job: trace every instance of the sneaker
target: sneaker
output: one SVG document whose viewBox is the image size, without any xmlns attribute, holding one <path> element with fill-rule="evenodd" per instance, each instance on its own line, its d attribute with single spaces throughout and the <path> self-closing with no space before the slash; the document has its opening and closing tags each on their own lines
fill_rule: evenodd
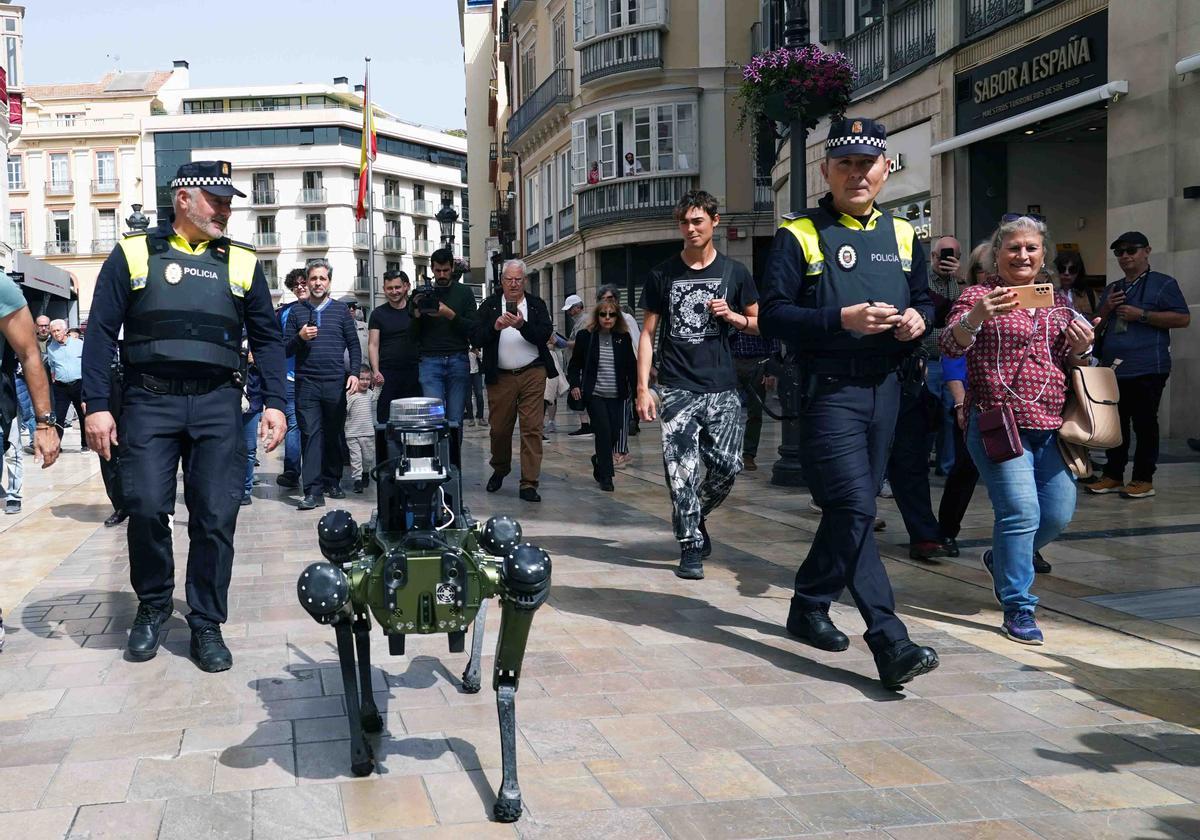
<svg viewBox="0 0 1200 840">
<path fill-rule="evenodd" d="M 554 433 L 558 432 L 555 420 L 545 422 L 544 431 L 550 433 Z"/>
<path fill-rule="evenodd" d="M 251 494 L 247 493 L 243 495 L 243 496 L 240 502 L 240 506 L 249 506 L 253 503 L 253 498 Z"/>
<path fill-rule="evenodd" d="M 676 576 L 683 579 L 695 580 L 704 579 L 703 558 L 701 546 L 695 545 L 681 548 L 681 557 L 679 566 L 675 571 Z"/>
<path fill-rule="evenodd" d="M 914 542 L 910 544 L 910 559 L 922 561 L 931 561 L 940 556 L 946 556 L 946 552 L 944 544 L 938 541 L 931 540 Z"/>
<path fill-rule="evenodd" d="M 568 436 L 586 436 L 592 434 L 592 430 L 589 424 L 584 423 L 578 430 L 568 433 Z"/>
<path fill-rule="evenodd" d="M 813 513 L 819 514 L 823 513 L 822 509 L 815 501 L 810 499 L 808 506 L 808 510 Z"/>
<path fill-rule="evenodd" d="M 1001 597 L 995 581 L 993 566 L 993 551 L 989 549 L 983 552 L 982 559 L 983 564 L 992 578 L 993 584 L 992 592 L 997 603 L 1002 605 Z"/>
<path fill-rule="evenodd" d="M 873 531 L 878 533 L 886 530 L 887 525 L 886 521 L 880 518 L 876 518 L 873 525 Z"/>
<path fill-rule="evenodd" d="M 5 503 L 5 509 L 4 511 L 6 515 L 12 515 L 19 514 L 22 508 L 22 504 L 21 500 L 9 499 Z"/>
<path fill-rule="evenodd" d="M 746 471 L 757 471 L 758 469 L 756 462 L 755 456 L 746 455 L 743 460 L 743 469 Z"/>
<path fill-rule="evenodd" d="M 878 494 L 878 498 L 890 499 L 895 498 L 892 489 L 889 479 L 884 479 Z"/>
<path fill-rule="evenodd" d="M 946 537 L 942 539 L 942 545 L 945 555 L 949 557 L 960 557 L 960 550 L 957 543 L 956 538 L 950 537 Z"/>
<path fill-rule="evenodd" d="M 1044 636 L 1038 626 L 1032 610 L 1024 608 L 1005 613 L 1002 629 L 1007 638 L 1022 644 L 1033 645 L 1044 645 Z"/>
<path fill-rule="evenodd" d="M 702 557 L 709 557 L 712 553 L 712 542 L 707 530 L 705 519 L 701 517 L 699 525 L 699 529 L 703 539 L 701 547 L 701 553 Z"/>
<path fill-rule="evenodd" d="M 1085 485 L 1085 490 L 1090 493 L 1095 494 L 1104 494 L 1117 492 L 1123 489 L 1122 483 L 1119 479 L 1115 479 L 1107 476 L 1103 476 L 1099 480 Z"/>
<path fill-rule="evenodd" d="M 1131 481 L 1131 483 L 1120 489 L 1119 494 L 1122 498 L 1132 499 L 1152 497 L 1157 494 L 1151 481 Z"/>
</svg>

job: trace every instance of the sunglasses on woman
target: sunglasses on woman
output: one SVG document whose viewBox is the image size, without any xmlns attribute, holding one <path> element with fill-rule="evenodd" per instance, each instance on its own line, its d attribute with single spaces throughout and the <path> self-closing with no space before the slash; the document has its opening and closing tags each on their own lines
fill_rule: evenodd
<svg viewBox="0 0 1200 840">
<path fill-rule="evenodd" d="M 1028 218 L 1040 222 L 1045 222 L 1045 217 L 1041 215 L 1033 213 L 1005 213 L 1001 219 L 1002 223 L 1010 223 L 1022 218 Z"/>
<path fill-rule="evenodd" d="M 617 313 L 613 312 L 602 312 L 598 314 L 600 318 L 610 318 L 614 319 L 617 317 Z"/>
</svg>

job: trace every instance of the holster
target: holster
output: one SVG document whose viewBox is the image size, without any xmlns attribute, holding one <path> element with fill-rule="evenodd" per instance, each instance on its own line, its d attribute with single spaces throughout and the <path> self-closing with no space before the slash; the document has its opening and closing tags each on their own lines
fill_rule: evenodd
<svg viewBox="0 0 1200 840">
<path fill-rule="evenodd" d="M 919 395 L 924 387 L 926 379 L 926 369 L 929 356 L 924 347 L 917 346 L 901 360 L 898 372 L 903 395 L 911 398 Z"/>
</svg>

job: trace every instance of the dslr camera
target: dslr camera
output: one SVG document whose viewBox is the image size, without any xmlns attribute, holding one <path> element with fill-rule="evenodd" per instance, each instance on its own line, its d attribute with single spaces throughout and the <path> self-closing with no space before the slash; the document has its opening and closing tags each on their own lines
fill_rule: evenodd
<svg viewBox="0 0 1200 840">
<path fill-rule="evenodd" d="M 426 277 L 421 285 L 411 295 L 414 306 L 421 315 L 431 315 L 437 313 L 440 307 L 440 302 L 437 296 L 435 288 L 430 279 Z"/>
</svg>

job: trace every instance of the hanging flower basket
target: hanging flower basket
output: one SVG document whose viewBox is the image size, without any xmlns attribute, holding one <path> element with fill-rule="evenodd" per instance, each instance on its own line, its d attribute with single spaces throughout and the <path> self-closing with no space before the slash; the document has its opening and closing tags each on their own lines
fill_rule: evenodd
<svg viewBox="0 0 1200 840">
<path fill-rule="evenodd" d="M 781 123 L 802 122 L 805 130 L 810 130 L 825 116 L 843 114 L 848 103 L 856 74 L 854 66 L 847 56 L 839 52 L 826 53 L 814 44 L 795 49 L 781 48 L 756 55 L 743 69 L 743 80 L 737 93 L 741 109 L 738 125 L 739 132 L 748 124 L 753 128 L 764 118 Z"/>
</svg>

